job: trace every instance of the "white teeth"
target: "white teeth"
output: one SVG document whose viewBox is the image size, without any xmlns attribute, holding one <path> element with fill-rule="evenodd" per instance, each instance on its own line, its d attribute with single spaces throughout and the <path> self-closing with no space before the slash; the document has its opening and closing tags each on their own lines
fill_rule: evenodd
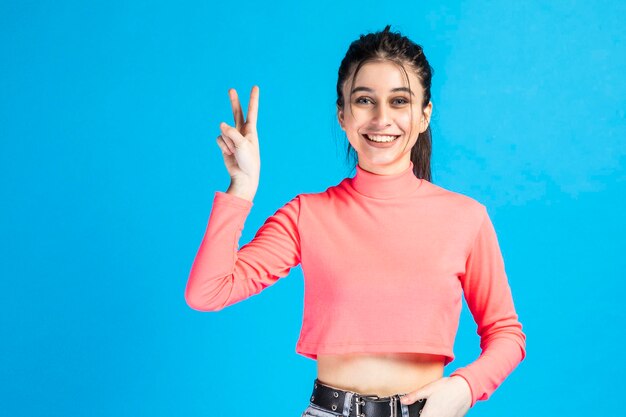
<svg viewBox="0 0 626 417">
<path fill-rule="evenodd" d="M 366 135 L 366 139 L 367 138 L 372 141 L 377 142 L 391 142 L 397 138 L 397 136 L 381 135 Z"/>
</svg>

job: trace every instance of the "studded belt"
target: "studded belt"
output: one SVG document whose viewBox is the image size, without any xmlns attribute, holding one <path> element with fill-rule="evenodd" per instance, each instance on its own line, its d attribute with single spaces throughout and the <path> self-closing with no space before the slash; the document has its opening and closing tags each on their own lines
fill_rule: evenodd
<svg viewBox="0 0 626 417">
<path fill-rule="evenodd" d="M 310 402 L 321 408 L 343 416 L 356 417 L 406 417 L 402 412 L 402 405 L 400 401 L 401 394 L 385 397 L 379 397 L 375 395 L 366 395 L 339 389 L 326 385 L 315 379 L 313 391 Z M 421 399 L 410 405 L 406 406 L 408 409 L 408 417 L 418 417 L 421 413 L 426 401 L 425 399 Z"/>
</svg>

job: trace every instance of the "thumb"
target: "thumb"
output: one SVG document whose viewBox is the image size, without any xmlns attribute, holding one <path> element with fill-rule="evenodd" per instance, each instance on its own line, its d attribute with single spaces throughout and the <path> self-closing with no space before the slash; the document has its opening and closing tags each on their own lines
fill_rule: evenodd
<svg viewBox="0 0 626 417">
<path fill-rule="evenodd" d="M 246 140 L 242 135 L 236 128 L 231 126 L 224 122 L 220 122 L 220 129 L 223 136 L 233 142 L 236 148 L 239 148 Z"/>
</svg>

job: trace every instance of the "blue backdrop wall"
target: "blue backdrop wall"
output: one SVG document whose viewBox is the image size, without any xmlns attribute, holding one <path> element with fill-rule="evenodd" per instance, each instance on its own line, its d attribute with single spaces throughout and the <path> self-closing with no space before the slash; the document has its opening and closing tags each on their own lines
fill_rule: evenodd
<svg viewBox="0 0 626 417">
<path fill-rule="evenodd" d="M 221 120 L 233 124 L 227 88 L 237 88 L 246 110 L 251 86 L 260 85 L 259 132 L 262 162 L 261 184 L 239 244 L 249 241 L 265 219 L 297 193 L 322 191 L 352 173 L 344 162 L 345 138 L 335 119 L 335 86 L 338 66 L 350 42 L 365 32 L 382 30 L 387 23 L 422 45 L 435 71 L 433 81 L 433 182 L 484 202 L 496 227 L 517 309 L 527 335 L 528 356 L 487 402 L 479 402 L 467 415 L 490 416 L 618 415 L 623 407 L 620 397 L 626 389 L 622 357 L 624 340 L 625 196 L 626 5 L 616 1 L 513 2 L 509 1 L 384 2 L 263 2 L 243 0 L 235 3 L 118 1 L 94 2 L 0 2 L 0 167 L 1 185 L 0 318 L 0 408 L 6 416 L 298 416 L 306 406 L 315 374 L 315 362 L 294 353 L 302 313 L 303 279 L 300 267 L 260 294 L 217 313 L 201 313 L 186 306 L 183 289 L 206 225 L 214 192 L 228 188 L 229 180 L 216 140 Z M 457 357 L 446 373 L 475 359 L 480 352 L 474 323 L 465 306 L 455 346 Z M 284 404 L 279 392 L 297 400 Z"/>
</svg>

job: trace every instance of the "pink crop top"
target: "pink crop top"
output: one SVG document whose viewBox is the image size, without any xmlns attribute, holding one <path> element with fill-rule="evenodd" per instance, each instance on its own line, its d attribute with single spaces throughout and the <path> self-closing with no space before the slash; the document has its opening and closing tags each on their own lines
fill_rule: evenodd
<svg viewBox="0 0 626 417">
<path fill-rule="evenodd" d="M 289 273 L 292 267 L 301 263 L 305 284 L 303 321 L 295 352 L 315 360 L 318 353 L 333 354 L 356 352 L 413 352 L 446 355 L 445 365 L 454 360 L 453 347 L 464 296 L 476 323 L 482 352 L 474 362 L 452 372 L 466 380 L 472 392 L 472 404 L 489 396 L 525 357 L 525 335 L 516 313 L 497 237 L 485 206 L 470 197 L 444 189 L 414 175 L 412 161 L 409 168 L 395 175 L 379 175 L 356 167 L 356 175 L 320 193 L 305 193 L 297 195 L 267 219 L 250 242 L 238 249 L 243 226 L 253 202 L 217 190 L 205 234 L 191 269 L 185 293 L 186 303 L 195 310 L 218 311 L 258 293 Z"/>
</svg>

